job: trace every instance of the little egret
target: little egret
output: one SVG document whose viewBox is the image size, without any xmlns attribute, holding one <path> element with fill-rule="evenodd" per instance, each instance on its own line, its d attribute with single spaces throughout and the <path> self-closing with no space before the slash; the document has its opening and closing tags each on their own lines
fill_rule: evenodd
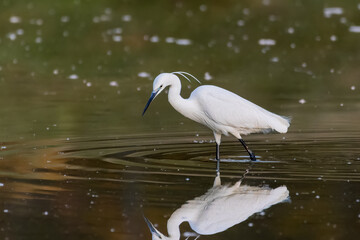
<svg viewBox="0 0 360 240">
<path fill-rule="evenodd" d="M 181 223 L 187 221 L 192 229 L 197 233 L 201 235 L 210 235 L 222 232 L 231 227 L 244 221 L 252 215 L 270 207 L 275 204 L 285 201 L 289 198 L 289 192 L 286 186 L 281 186 L 275 189 L 264 187 L 260 187 L 241 185 L 241 180 L 233 185 L 220 185 L 220 174 L 215 179 L 213 187 L 208 190 L 205 194 L 189 201 L 173 212 L 167 223 L 168 236 L 164 235 L 158 230 L 154 226 L 146 217 L 144 217 L 152 235 L 152 240 L 180 240 L 180 231 L 179 227 Z"/>
<path fill-rule="evenodd" d="M 229 91 L 219 87 L 211 85 L 203 85 L 198 87 L 193 91 L 188 99 L 182 98 L 180 94 L 181 90 L 181 83 L 179 78 L 176 74 L 183 76 L 189 81 L 191 80 L 186 76 L 190 76 L 200 83 L 193 75 L 185 72 L 175 72 L 171 73 L 161 73 L 154 79 L 153 86 L 153 90 L 149 99 L 144 109 L 143 114 L 144 115 L 150 104 L 168 85 L 169 87 L 168 100 L 173 107 L 180 113 L 186 117 L 210 128 L 214 134 L 216 145 L 217 173 L 220 169 L 220 158 L 219 150 L 222 134 L 227 135 L 231 134 L 239 140 L 249 155 L 251 160 L 256 161 L 255 155 L 247 146 L 241 136 L 258 132 L 266 132 L 274 130 L 280 133 L 286 133 L 290 123 L 289 118 L 277 115 L 264 109 L 257 105 Z"/>
</svg>

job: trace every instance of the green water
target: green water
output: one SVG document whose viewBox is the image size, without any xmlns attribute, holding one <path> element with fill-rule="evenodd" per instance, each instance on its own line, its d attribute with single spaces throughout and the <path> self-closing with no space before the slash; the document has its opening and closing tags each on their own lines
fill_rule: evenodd
<svg viewBox="0 0 360 240">
<path fill-rule="evenodd" d="M 285 239 L 357 239 L 360 220 L 359 172 L 360 168 L 360 93 L 359 74 L 360 52 L 360 4 L 356 1 L 205 1 L 20 1 L 0 0 L 0 239 L 152 239 L 142 215 L 157 224 L 160 231 L 166 234 L 166 220 L 185 202 L 203 194 L 212 186 L 215 175 L 215 150 L 212 133 L 206 128 L 183 117 L 171 107 L 165 94 L 157 97 L 143 118 L 141 114 L 152 89 L 152 81 L 160 72 L 189 71 L 205 84 L 212 84 L 228 89 L 273 112 L 293 118 L 288 134 L 251 135 L 244 138 L 261 162 L 255 164 L 243 181 L 249 185 L 275 188 L 284 185 L 289 189 L 291 202 L 278 204 L 221 233 L 199 239 Z M 236 139 L 223 138 L 221 171 L 223 183 L 235 183 L 249 166 L 247 154 Z M 187 97 L 196 86 L 183 80 L 182 96 Z M 180 232 L 192 232 L 188 224 L 182 224 Z"/>
</svg>

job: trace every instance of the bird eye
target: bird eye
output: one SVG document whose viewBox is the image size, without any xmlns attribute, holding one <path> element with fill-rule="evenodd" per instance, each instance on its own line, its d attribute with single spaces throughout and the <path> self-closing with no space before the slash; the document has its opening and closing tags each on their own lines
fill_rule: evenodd
<svg viewBox="0 0 360 240">
<path fill-rule="evenodd" d="M 164 87 L 162 86 L 164 85 L 160 85 L 160 88 Z"/>
</svg>

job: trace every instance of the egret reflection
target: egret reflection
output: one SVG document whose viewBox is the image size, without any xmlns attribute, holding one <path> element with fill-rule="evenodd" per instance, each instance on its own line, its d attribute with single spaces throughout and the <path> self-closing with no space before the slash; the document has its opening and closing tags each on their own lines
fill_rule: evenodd
<svg viewBox="0 0 360 240">
<path fill-rule="evenodd" d="M 145 217 L 145 219 L 150 229 L 153 240 L 179 240 L 181 235 L 179 227 L 181 223 L 188 222 L 191 228 L 200 235 L 210 235 L 225 231 L 229 228 L 244 221 L 252 215 L 278 203 L 285 201 L 289 198 L 289 192 L 286 186 L 281 186 L 274 189 L 267 187 L 259 187 L 244 185 L 241 184 L 242 179 L 237 182 L 233 185 L 228 184 L 222 185 L 219 174 L 214 181 L 213 187 L 208 190 L 205 194 L 188 201 L 172 214 L 167 223 L 168 236 L 166 236 L 156 229 L 152 223 Z"/>
</svg>

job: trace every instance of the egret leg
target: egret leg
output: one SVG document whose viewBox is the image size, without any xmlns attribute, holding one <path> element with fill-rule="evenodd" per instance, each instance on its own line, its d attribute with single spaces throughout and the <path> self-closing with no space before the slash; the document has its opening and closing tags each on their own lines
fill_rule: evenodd
<svg viewBox="0 0 360 240">
<path fill-rule="evenodd" d="M 220 145 L 216 143 L 216 155 L 217 165 L 216 172 L 217 170 L 217 175 L 219 175 L 220 171 L 220 160 L 219 151 Z"/>
<path fill-rule="evenodd" d="M 256 161 L 256 158 L 254 153 L 250 150 L 246 144 L 243 139 L 239 139 L 239 140 L 244 147 L 246 151 L 247 151 L 249 155 L 251 160 L 254 161 Z"/>
</svg>

